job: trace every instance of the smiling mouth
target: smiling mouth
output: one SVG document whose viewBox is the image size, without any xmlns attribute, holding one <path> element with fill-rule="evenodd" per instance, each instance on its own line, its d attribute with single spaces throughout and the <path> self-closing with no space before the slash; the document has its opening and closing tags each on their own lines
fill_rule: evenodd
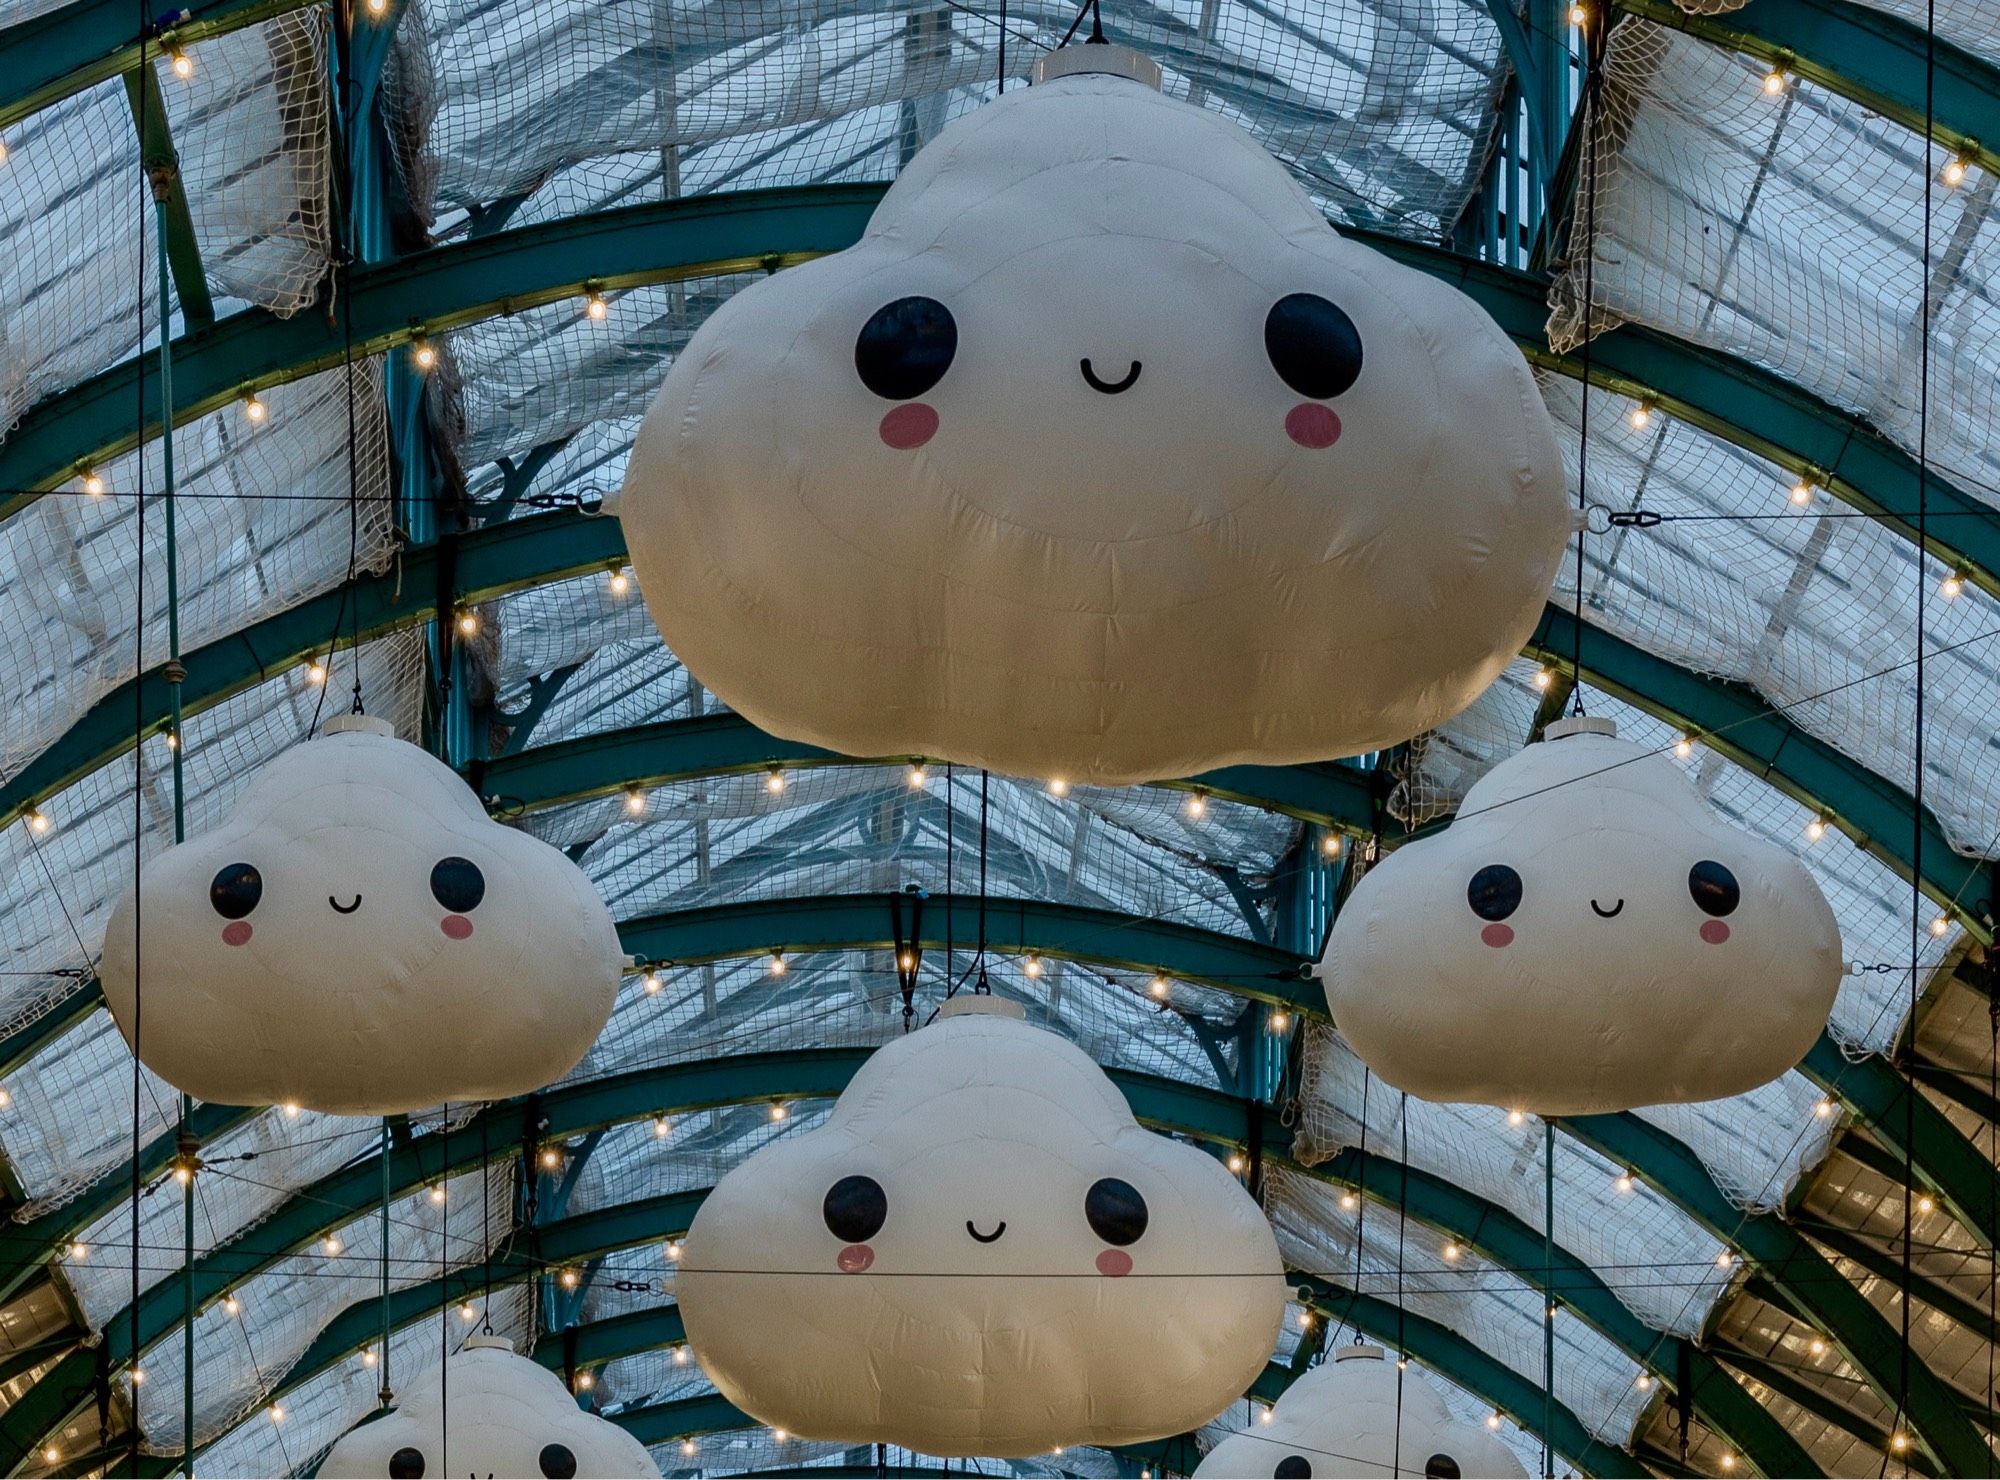
<svg viewBox="0 0 2000 1480">
<path fill-rule="evenodd" d="M 1624 897 L 1620 897 L 1612 907 L 1607 909 L 1599 905 L 1593 897 L 1590 902 L 1591 908 L 1598 917 L 1606 919 L 1614 918 L 1622 913 L 1625 903 Z"/>
<path fill-rule="evenodd" d="M 350 904 L 342 905 L 334 896 L 328 895 L 329 905 L 338 913 L 345 915 L 354 913 L 359 908 L 362 898 L 361 894 L 357 893 Z"/>
<path fill-rule="evenodd" d="M 971 1220 L 967 1220 L 965 1226 L 968 1233 L 975 1241 L 984 1244 L 990 1244 L 996 1241 L 1005 1233 L 1007 1225 L 1005 1221 L 1001 1221 L 991 1234 L 983 1234 L 979 1231 Z"/>
<path fill-rule="evenodd" d="M 1139 377 L 1142 367 L 1141 361 L 1133 360 L 1127 373 L 1122 380 L 1115 382 L 1106 382 L 1095 373 L 1090 359 L 1086 357 L 1080 361 L 1081 373 L 1089 386 L 1096 391 L 1109 395 L 1118 395 L 1131 388 Z"/>
</svg>

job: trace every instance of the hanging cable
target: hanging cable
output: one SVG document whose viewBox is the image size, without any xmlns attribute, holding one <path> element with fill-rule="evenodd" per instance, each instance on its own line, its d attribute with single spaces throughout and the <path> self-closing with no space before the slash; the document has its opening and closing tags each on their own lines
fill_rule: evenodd
<svg viewBox="0 0 2000 1480">
<path fill-rule="evenodd" d="M 1584 299 L 1582 323 L 1582 368 L 1579 411 L 1578 484 L 1579 525 L 1575 538 L 1575 621 L 1573 635 L 1571 713 L 1578 717 L 1585 713 L 1584 686 L 1582 676 L 1583 639 L 1585 620 L 1585 549 L 1588 532 L 1588 472 L 1591 424 L 1594 282 L 1599 161 L 1596 147 L 1602 122 L 1602 81 L 1605 33 L 1598 18 L 1599 6 L 1590 6 L 1583 33 L 1585 49 L 1584 66 L 1586 99 L 1584 194 Z"/>
<path fill-rule="evenodd" d="M 141 1349 L 139 1310 L 140 1285 L 141 1111 L 143 1080 L 140 1053 L 143 1040 L 143 907 L 140 889 L 145 828 L 144 704 L 138 693 L 144 686 L 135 682 L 133 825 L 133 925 L 134 957 L 131 1142 L 130 1354 L 135 1372 Z M 140 357 L 135 377 L 137 441 L 141 451 L 136 461 L 137 498 L 135 543 L 134 675 L 145 672 L 146 589 L 145 584 L 146 517 L 144 444 L 147 425 L 144 356 Z M 129 1453 L 131 1473 L 140 1473 L 140 1433 L 137 1383 L 131 1387 Z M 150 20 L 142 0 L 138 14 L 139 55 L 137 76 L 148 81 L 152 76 L 146 46 Z M 146 261 L 147 198 L 142 193 L 138 224 L 138 281 L 143 284 Z M 151 88 L 140 85 L 135 112 L 142 147 L 146 135 Z M 139 343 L 145 340 L 145 294 L 137 294 Z M 171 446 L 171 419 L 164 424 L 163 443 Z M 164 315 L 166 282 L 158 283 Z"/>
<path fill-rule="evenodd" d="M 386 1115 L 382 1120 L 380 1137 L 382 1176 L 379 1269 L 379 1293 L 381 1330 L 379 1364 L 378 1406 L 385 1411 L 393 1401 L 390 1361 L 391 1320 L 389 1259 L 390 1255 L 390 1207 L 392 1187 L 391 1155 L 392 1141 L 390 1120 Z"/>
<path fill-rule="evenodd" d="M 1544 1271 L 1543 1412 L 1543 1473 L 1546 1480 L 1554 1480 L 1553 1421 L 1554 1326 L 1555 1318 L 1554 1194 L 1553 1164 L 1554 1146 L 1554 1123 L 1545 1119 L 1543 1133 L 1544 1177 Z"/>
<path fill-rule="evenodd" d="M 1406 1238 L 1409 1170 L 1408 1092 L 1399 1092 L 1400 1162 L 1398 1184 L 1398 1218 L 1396 1275 L 1397 1359 L 1395 1422 L 1392 1456 L 1392 1474 L 1402 1474 L 1402 1457 L 1401 1446 L 1405 1375 L 1407 1364 L 1405 1293 Z"/>
<path fill-rule="evenodd" d="M 976 960 L 977 966 L 976 995 L 990 995 L 986 964 L 987 938 L 989 827 L 989 793 L 990 773 L 982 767 L 980 787 L 979 842 L 979 889 Z"/>
</svg>

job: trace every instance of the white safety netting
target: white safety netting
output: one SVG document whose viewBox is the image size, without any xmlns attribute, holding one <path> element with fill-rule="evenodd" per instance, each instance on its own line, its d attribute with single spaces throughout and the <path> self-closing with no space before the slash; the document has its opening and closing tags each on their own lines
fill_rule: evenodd
<svg viewBox="0 0 2000 1480">
<path fill-rule="evenodd" d="M 1872 9 L 1903 19 L 1921 30 L 1934 9 L 1938 39 L 1955 44 L 1989 60 L 2000 60 L 2000 12 L 1996 12 L 1988 0 L 1850 0 L 1854 4 Z M 1742 9 L 1752 0 L 1675 0 L 1675 4 L 1686 14 L 1707 16 L 1722 15 Z"/>
<path fill-rule="evenodd" d="M 6 163 L 0 166 L 0 232 L 9 244 L 0 264 L 0 430 L 4 435 L 32 404 L 148 346 L 157 329 L 159 300 L 152 194 L 143 170 L 134 109 L 123 80 L 111 78 L 33 114 L 5 131 Z M 201 262 L 218 314 L 251 304 L 289 315 L 312 299 L 330 264 L 330 141 L 323 9 L 316 4 L 188 47 L 186 79 L 162 58 L 155 68 Z M 170 285 L 170 319 L 178 324 L 182 308 Z"/>
</svg>

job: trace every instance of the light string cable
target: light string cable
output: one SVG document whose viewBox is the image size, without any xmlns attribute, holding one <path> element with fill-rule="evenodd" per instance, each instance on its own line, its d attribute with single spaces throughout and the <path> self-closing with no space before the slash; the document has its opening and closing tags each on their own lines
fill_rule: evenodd
<svg viewBox="0 0 2000 1480">
<path fill-rule="evenodd" d="M 1922 246 L 1920 267 L 1919 372 L 1919 422 L 1918 429 L 1915 659 L 1911 807 L 1911 864 L 1910 960 L 1905 1025 L 1902 1244 L 1898 1394 L 1891 1447 L 1900 1439 L 1905 1449 L 1911 1377 L 1911 1293 L 1914 1280 L 1913 1232 L 1915 1188 L 1916 1037 L 1926 912 L 1922 890 L 1924 829 L 1927 571 L 1930 374 L 1932 339 L 1934 189 L 1930 164 L 1935 126 L 1936 0 L 1926 0 L 1924 136 L 1918 154 L 1922 203 Z"/>
</svg>

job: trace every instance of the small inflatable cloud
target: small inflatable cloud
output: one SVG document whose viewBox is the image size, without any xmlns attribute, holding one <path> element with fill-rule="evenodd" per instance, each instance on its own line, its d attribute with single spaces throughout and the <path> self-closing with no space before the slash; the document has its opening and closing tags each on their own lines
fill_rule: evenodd
<svg viewBox="0 0 2000 1480">
<path fill-rule="evenodd" d="M 937 1455 L 1027 1456 L 1061 1445 L 1128 1443 L 1178 1433 L 1210 1420 L 1248 1387 L 1271 1356 L 1286 1298 L 1276 1242 L 1257 1205 L 1211 1155 L 1140 1128 L 1120 1092 L 1081 1050 L 1008 1014 L 990 998 L 959 999 L 939 1021 L 878 1051 L 854 1078 L 822 1128 L 768 1146 L 723 1178 L 702 1205 L 688 1236 L 676 1291 L 691 1348 L 718 1389 L 760 1420 L 810 1439 L 898 1445 Z"/>
<path fill-rule="evenodd" d="M 640 432 L 619 508 L 643 591 L 666 642 L 725 701 L 766 730 L 854 755 L 921 755 L 1025 775 L 1128 784 L 1239 762 L 1286 763 L 1359 753 L 1406 739 L 1463 709 L 1516 653 L 1537 619 L 1569 531 L 1563 471 L 1550 421 L 1523 357 L 1484 311 L 1450 285 L 1336 234 L 1283 168 L 1237 125 L 1126 76 L 1075 69 L 1149 67 L 1120 46 L 1074 46 L 1049 59 L 1070 73 L 1009 93 L 950 124 L 905 168 L 854 248 L 778 273 L 723 304 L 678 358 Z"/>
<path fill-rule="evenodd" d="M 1526 1471 L 1508 1446 L 1479 1426 L 1454 1418 L 1440 1394 L 1412 1368 L 1401 1373 L 1378 1346 L 1344 1348 L 1294 1381 L 1273 1408 L 1270 1421 L 1223 1439 L 1194 1471 L 1198 1480 L 1238 1480 L 1266 1476 L 1281 1480 L 1308 1480 L 1312 1477 L 1426 1476 L 1431 1477 L 1523 1477 Z"/>
<path fill-rule="evenodd" d="M 138 971 L 144 963 L 142 1060 L 160 1076 L 199 1099 L 230 1104 L 296 1103 L 311 1110 L 376 1116 L 527 1092 L 559 1077 L 577 1064 L 610 1016 L 624 960 L 612 920 L 588 878 L 555 848 L 489 819 L 470 790 L 451 770 L 374 719 L 345 717 L 277 758 L 246 789 L 228 823 L 153 858 L 111 915 L 100 971 L 106 1001 L 128 1042 L 132 1041 Z"/>
<path fill-rule="evenodd" d="M 1455 821 L 1439 836 L 1403 846 L 1367 874 L 1338 914 L 1323 963 L 1326 993 L 1337 1026 L 1363 1060 L 1392 1085 L 1430 1100 L 1491 1103 L 1548 1115 L 1612 1111 L 1742 1094 L 1794 1067 L 1826 1025 L 1843 967 L 1838 923 L 1809 872 L 1791 855 L 1721 821 L 1669 759 L 1617 738 L 1609 722 L 1583 719 L 1552 724 L 1549 738 L 1502 762 L 1469 791 Z"/>
<path fill-rule="evenodd" d="M 641 1444 L 617 1425 L 581 1411 L 561 1380 L 532 1360 L 516 1355 L 507 1340 L 473 1336 L 462 1350 L 399 1393 L 397 1406 L 381 1418 L 356 1427 L 335 1443 L 317 1473 L 328 1480 L 438 1480 L 450 1476 L 546 1477 L 550 1480 L 656 1480 L 660 1473 Z"/>
</svg>

